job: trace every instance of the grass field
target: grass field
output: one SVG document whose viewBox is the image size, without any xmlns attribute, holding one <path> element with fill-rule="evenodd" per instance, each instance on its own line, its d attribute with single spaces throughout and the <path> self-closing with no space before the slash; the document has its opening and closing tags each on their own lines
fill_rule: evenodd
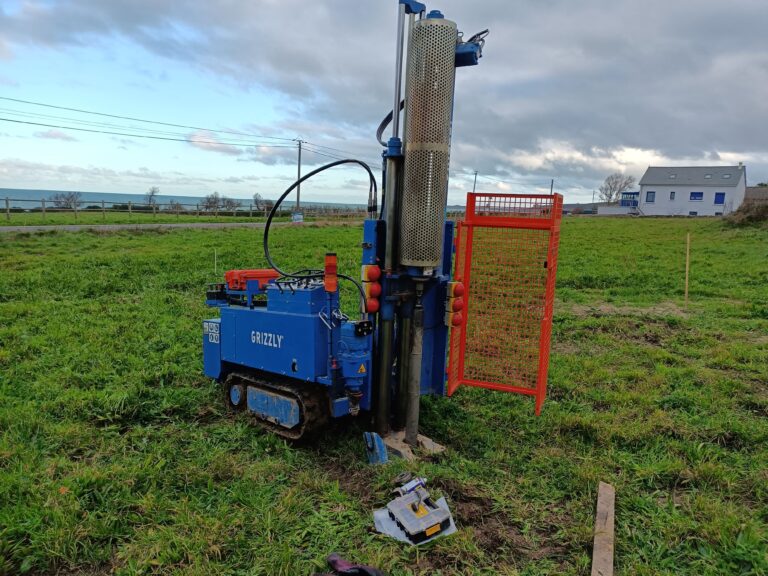
<svg viewBox="0 0 768 576">
<path fill-rule="evenodd" d="M 76 215 L 73 211 L 54 211 L 48 210 L 44 216 L 41 211 L 27 212 L 12 212 L 0 215 L 0 226 L 55 225 L 86 224 L 122 224 L 155 223 L 200 222 L 238 222 L 265 221 L 264 216 L 254 212 L 253 217 L 249 217 L 248 213 L 239 216 L 207 214 L 203 213 L 199 217 L 194 213 L 188 213 L 180 212 L 177 216 L 174 212 L 158 211 L 155 215 L 151 212 L 134 210 L 132 213 L 108 210 L 103 213 L 99 210 L 79 210 Z"/>
<path fill-rule="evenodd" d="M 202 213 L 199 217 L 194 213 L 176 213 L 160 211 L 154 215 L 150 212 L 135 211 L 131 214 L 124 212 L 114 212 L 106 211 L 103 215 L 100 210 L 84 210 L 78 212 L 77 216 L 72 212 L 47 212 L 44 218 L 41 212 L 11 212 L 7 218 L 4 213 L 0 214 L 0 226 L 87 225 L 116 224 L 154 224 L 177 223 L 216 222 L 266 222 L 266 217 L 254 210 L 252 218 L 247 213 L 235 215 L 222 214 L 218 215 Z M 304 218 L 307 222 L 316 220 L 343 219 L 361 220 L 364 216 L 358 213 L 350 215 L 326 213 L 313 214 L 305 214 Z M 283 215 L 276 217 L 276 221 L 286 221 L 290 219 L 288 213 L 282 213 Z"/>
<path fill-rule="evenodd" d="M 297 449 L 225 413 L 216 387 L 201 375 L 201 319 L 212 313 L 204 306 L 204 284 L 214 281 L 213 250 L 219 251 L 219 269 L 263 265 L 259 230 L 187 230 L 120 233 L 57 233 L 0 237 L 0 574 L 205 574 L 304 575 L 320 569 L 330 551 L 383 568 L 391 574 L 589 574 L 594 506 L 598 481 L 613 482 L 617 491 L 617 570 L 621 575 L 768 575 L 768 230 L 727 228 L 717 219 L 566 219 L 563 224 L 549 396 L 541 417 L 534 417 L 532 399 L 474 389 L 461 389 L 454 397 L 425 399 L 422 410 L 423 431 L 450 448 L 438 459 L 375 468 L 366 466 L 359 425 L 338 426 L 313 445 Z M 428 477 L 434 490 L 451 501 L 460 532 L 419 549 L 405 547 L 372 531 L 372 510 L 389 500 L 390 478 L 406 466 Z M 338 251 L 342 270 L 356 275 L 361 228 L 309 226 L 276 230 L 274 252 L 278 263 L 315 267 L 329 248 Z M 692 232 L 691 302 L 683 307 L 685 233 Z"/>
</svg>

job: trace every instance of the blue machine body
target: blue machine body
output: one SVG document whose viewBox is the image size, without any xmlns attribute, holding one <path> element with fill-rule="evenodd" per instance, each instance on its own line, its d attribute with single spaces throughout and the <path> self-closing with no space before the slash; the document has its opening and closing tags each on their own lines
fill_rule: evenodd
<svg viewBox="0 0 768 576">
<path fill-rule="evenodd" d="M 370 411 L 372 396 L 374 329 L 365 331 L 340 311 L 338 291 L 327 292 L 322 281 L 293 283 L 272 281 L 262 288 L 257 281 L 247 281 L 246 290 L 231 290 L 226 284 L 218 285 L 217 290 L 209 294 L 207 305 L 220 309 L 220 317 L 203 320 L 203 359 L 205 375 L 223 383 L 231 373 L 245 370 L 325 386 L 331 417 L 342 417 L 354 412 L 353 407 Z M 445 391 L 448 328 L 444 322 L 447 284 L 450 280 L 453 238 L 453 222 L 445 223 L 444 256 L 440 269 L 426 284 L 424 295 L 424 327 L 421 393 L 443 395 Z M 244 405 L 250 411 L 288 428 L 298 423 L 298 407 L 295 402 L 255 387 L 229 391 L 232 405 Z M 366 220 L 363 229 L 362 265 L 378 265 L 382 259 L 384 224 L 381 220 Z M 394 294 L 413 289 L 411 276 L 389 275 L 381 278 L 383 294 Z M 394 314 L 397 296 L 382 299 L 381 314 Z"/>
</svg>

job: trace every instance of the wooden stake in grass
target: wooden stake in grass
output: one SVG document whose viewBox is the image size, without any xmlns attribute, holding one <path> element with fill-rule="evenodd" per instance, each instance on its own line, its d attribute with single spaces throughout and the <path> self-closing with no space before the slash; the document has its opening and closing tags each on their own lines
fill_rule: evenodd
<svg viewBox="0 0 768 576">
<path fill-rule="evenodd" d="M 615 490 L 613 486 L 600 481 L 598 492 L 594 533 L 593 555 L 591 576 L 612 576 L 614 565 L 614 520 Z"/>
<path fill-rule="evenodd" d="M 685 295 L 684 297 L 685 305 L 686 309 L 688 305 L 689 283 L 690 256 L 690 232 L 688 232 L 686 242 L 686 251 L 685 274 Z"/>
</svg>

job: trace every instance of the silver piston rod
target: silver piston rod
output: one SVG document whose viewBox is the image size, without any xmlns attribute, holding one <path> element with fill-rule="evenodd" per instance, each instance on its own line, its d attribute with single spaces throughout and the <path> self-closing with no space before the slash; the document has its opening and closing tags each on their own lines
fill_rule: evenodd
<svg viewBox="0 0 768 576">
<path fill-rule="evenodd" d="M 376 407 L 374 413 L 375 431 L 382 436 L 388 435 L 390 426 L 390 405 L 394 335 L 395 331 L 394 314 L 386 317 L 382 314 L 379 323 L 377 369 Z M 384 266 L 386 274 L 390 274 L 395 264 L 395 239 L 398 227 L 396 208 L 398 204 L 400 173 L 403 158 L 388 156 L 386 160 L 385 205 L 385 243 Z M 392 138 L 399 138 L 401 88 L 405 16 L 406 14 L 405 5 L 400 4 L 398 14 L 395 73 L 395 89 L 392 122 Z"/>
</svg>

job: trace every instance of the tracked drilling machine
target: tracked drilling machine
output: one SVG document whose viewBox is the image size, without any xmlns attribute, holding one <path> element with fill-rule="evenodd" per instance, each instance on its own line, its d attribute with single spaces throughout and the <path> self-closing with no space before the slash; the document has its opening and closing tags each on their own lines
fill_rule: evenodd
<svg viewBox="0 0 768 576">
<path fill-rule="evenodd" d="M 450 395 L 461 383 L 534 395 L 540 411 L 546 379 L 560 209 L 560 196 L 469 195 L 465 220 L 457 228 L 446 216 L 455 76 L 457 68 L 476 65 L 481 57 L 487 29 L 464 41 L 456 23 L 412 0 L 398 1 L 394 107 L 379 128 L 377 137 L 383 148 L 381 210 L 377 203 L 378 185 L 369 165 L 353 159 L 331 162 L 303 176 L 284 192 L 269 213 L 262 242 L 269 269 L 227 271 L 224 282 L 209 286 L 207 304 L 220 310 L 220 316 L 203 322 L 204 372 L 222 384 L 230 408 L 248 412 L 263 426 L 285 438 L 300 439 L 312 435 L 331 419 L 366 414 L 376 432 L 386 438 L 404 434 L 407 445 L 417 447 L 420 397 L 425 394 Z M 283 200 L 299 185 L 321 171 L 344 164 L 358 164 L 369 176 L 368 218 L 363 225 L 361 280 L 339 273 L 335 254 L 326 254 L 323 268 L 289 272 L 278 267 L 269 253 L 270 226 Z M 340 308 L 339 282 L 349 282 L 360 296 L 360 318 L 351 320 Z M 486 273 L 475 265 L 489 260 L 502 268 Z M 497 236 L 503 230 L 520 230 L 524 236 Z M 391 137 L 385 142 L 381 136 L 391 123 Z M 404 91 L 402 86 L 404 53 L 406 57 Z"/>
</svg>

